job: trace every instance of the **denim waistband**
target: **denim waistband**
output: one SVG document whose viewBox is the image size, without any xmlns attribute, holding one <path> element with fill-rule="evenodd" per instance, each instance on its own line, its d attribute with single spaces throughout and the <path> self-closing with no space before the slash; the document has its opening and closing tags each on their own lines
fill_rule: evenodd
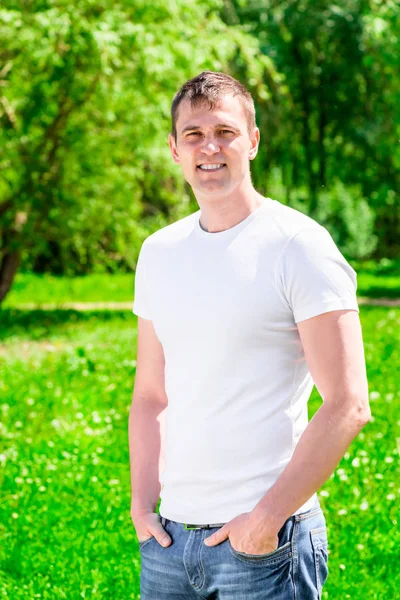
<svg viewBox="0 0 400 600">
<path fill-rule="evenodd" d="M 225 526 L 226 522 L 222 523 L 200 524 L 196 524 L 180 522 L 169 519 L 160 515 L 160 520 L 163 527 L 169 522 L 172 522 L 184 526 L 185 529 L 190 529 L 190 527 L 198 529 L 203 528 L 207 529 Z M 287 522 L 291 519 L 298 522 L 308 518 L 312 514 L 313 514 L 321 509 L 318 496 L 313 506 L 308 510 L 304 512 L 293 515 L 286 520 Z"/>
</svg>

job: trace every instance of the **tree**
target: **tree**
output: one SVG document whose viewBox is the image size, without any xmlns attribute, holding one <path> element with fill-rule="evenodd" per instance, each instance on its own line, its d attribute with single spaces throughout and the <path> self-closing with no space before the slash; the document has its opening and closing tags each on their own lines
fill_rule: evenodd
<svg viewBox="0 0 400 600">
<path fill-rule="evenodd" d="M 26 266 L 49 257 L 53 270 L 72 274 L 95 269 L 112 269 L 123 266 L 133 267 L 142 241 L 153 227 L 162 225 L 186 212 L 191 198 L 169 154 L 167 136 L 170 126 L 170 105 L 174 94 L 185 81 L 205 69 L 227 70 L 235 53 L 244 51 L 251 61 L 250 72 L 258 69 L 256 41 L 240 29 L 228 28 L 218 16 L 219 2 L 215 0 L 193 2 L 156 0 L 151 3 L 127 0 L 115 4 L 110 0 L 84 0 L 76 5 L 50 0 L 37 0 L 20 6 L 14 1 L 0 11 L 1 62 L 0 137 L 2 180 L 0 184 L 0 301 L 6 296 L 21 259 Z M 258 91 L 266 91 L 262 82 Z"/>
<path fill-rule="evenodd" d="M 400 8 L 397 2 L 381 2 L 377 0 L 338 0 L 333 3 L 327 0 L 225 0 L 222 16 L 227 23 L 241 24 L 259 40 L 262 53 L 271 58 L 283 81 L 284 94 L 277 98 L 273 116 L 262 109 L 260 123 L 263 143 L 260 150 L 266 168 L 255 181 L 266 189 L 272 172 L 279 169 L 287 200 L 311 215 L 325 214 L 338 240 L 347 234 L 352 238 L 349 247 L 356 249 L 361 230 L 354 229 L 352 222 L 345 222 L 345 214 L 354 215 L 353 207 L 349 205 L 347 211 L 340 211 L 335 198 L 341 184 L 357 193 L 352 199 L 346 194 L 342 197 L 359 205 L 359 214 L 364 216 L 364 236 L 359 248 L 368 254 L 377 248 L 376 256 L 396 256 L 399 251 L 400 205 L 398 198 L 400 191 L 399 169 L 400 155 L 398 143 L 400 120 L 398 31 L 400 24 Z M 327 192 L 331 192 L 332 205 L 339 210 L 329 216 L 321 203 L 326 203 Z"/>
</svg>

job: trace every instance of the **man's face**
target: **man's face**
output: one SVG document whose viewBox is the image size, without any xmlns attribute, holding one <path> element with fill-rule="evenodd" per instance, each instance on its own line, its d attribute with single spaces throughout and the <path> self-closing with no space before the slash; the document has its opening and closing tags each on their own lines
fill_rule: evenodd
<svg viewBox="0 0 400 600">
<path fill-rule="evenodd" d="M 249 136 L 246 118 L 242 107 L 237 97 L 226 95 L 220 101 L 214 109 L 210 111 L 209 104 L 202 104 L 192 109 L 189 100 L 184 99 L 179 106 L 176 126 L 177 136 L 176 143 L 171 133 L 169 137 L 169 143 L 174 161 L 181 165 L 184 177 L 192 187 L 197 196 L 207 197 L 215 195 L 219 197 L 228 195 L 236 190 L 247 177 L 250 183 L 250 168 L 249 163 L 257 154 L 259 138 L 259 129 L 255 128 L 253 135 Z"/>
</svg>

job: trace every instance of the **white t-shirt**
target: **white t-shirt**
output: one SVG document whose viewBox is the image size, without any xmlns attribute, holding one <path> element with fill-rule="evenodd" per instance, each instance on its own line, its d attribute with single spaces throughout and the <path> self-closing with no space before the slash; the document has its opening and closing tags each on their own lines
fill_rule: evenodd
<svg viewBox="0 0 400 600">
<path fill-rule="evenodd" d="M 220 232 L 206 232 L 200 225 L 201 210 L 153 233 L 143 242 L 136 270 L 133 313 L 152 321 L 165 355 L 165 388 L 169 403 L 166 412 L 165 467 L 161 474 L 160 515 L 175 521 L 200 524 L 227 522 L 242 513 L 251 511 L 284 470 L 308 422 L 307 403 L 314 384 L 307 366 L 296 323 L 320 314 L 339 309 L 359 310 L 356 297 L 356 273 L 341 254 L 328 231 L 308 216 L 267 197 L 258 208 L 237 225 Z M 314 495 L 293 514 L 309 510 L 315 499 Z"/>
</svg>

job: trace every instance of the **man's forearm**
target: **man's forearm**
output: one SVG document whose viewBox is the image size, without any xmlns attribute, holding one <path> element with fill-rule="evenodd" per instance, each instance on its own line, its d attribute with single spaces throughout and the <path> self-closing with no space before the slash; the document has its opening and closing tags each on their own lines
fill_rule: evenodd
<svg viewBox="0 0 400 600">
<path fill-rule="evenodd" d="M 139 513 L 145 511 L 155 512 L 160 494 L 160 472 L 162 468 L 163 426 L 164 428 L 165 407 L 160 404 L 143 401 L 133 401 L 129 416 L 129 444 L 131 487 L 131 513 Z"/>
<path fill-rule="evenodd" d="M 323 404 L 306 427 L 297 445 L 290 461 L 280 476 L 251 512 L 252 518 L 270 521 L 279 530 L 283 523 L 318 490 L 334 471 L 352 441 L 370 418 L 362 416 L 356 416 L 354 409 L 346 408 L 339 409 Z"/>
</svg>

